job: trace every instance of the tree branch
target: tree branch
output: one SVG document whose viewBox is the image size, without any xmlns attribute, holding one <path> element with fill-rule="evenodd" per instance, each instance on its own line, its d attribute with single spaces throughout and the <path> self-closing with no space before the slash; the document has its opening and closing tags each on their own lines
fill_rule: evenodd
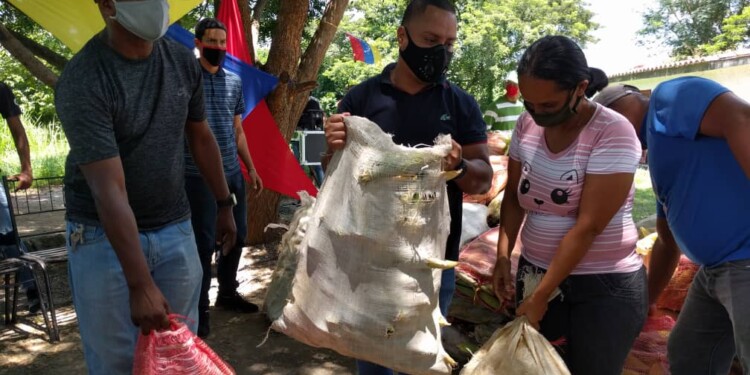
<svg viewBox="0 0 750 375">
<path fill-rule="evenodd" d="M 0 24 L 0 44 L 15 58 L 23 65 L 38 79 L 49 87 L 54 88 L 58 79 L 58 75 L 37 59 L 35 55 L 17 39 L 11 33 L 1 22 Z"/>
<path fill-rule="evenodd" d="M 298 80 L 296 76 L 301 53 L 301 44 L 302 34 L 308 14 L 309 0 L 286 0 L 280 2 L 280 8 L 277 16 L 278 26 L 273 32 L 272 42 L 267 62 L 264 67 L 271 74 L 281 77 L 284 72 L 289 75 L 289 83 Z M 286 139 L 290 139 L 295 127 L 297 118 L 291 118 L 294 111 L 289 108 L 294 98 L 290 96 L 290 85 L 284 83 L 282 79 L 275 90 L 271 93 L 268 99 L 268 105 L 282 133 Z"/>
<path fill-rule="evenodd" d="M 268 4 L 268 0 L 257 0 L 252 10 L 252 14 L 250 16 L 246 21 L 243 17 L 243 20 L 250 43 L 252 43 L 251 47 L 253 54 L 253 58 L 257 60 L 257 56 L 258 42 L 260 31 L 260 21 L 267 4 Z M 248 6 L 249 9 L 249 3 Z"/>
<path fill-rule="evenodd" d="M 326 6 L 323 16 L 309 45 L 301 58 L 299 71 L 297 77 L 297 81 L 310 80 L 315 80 L 318 74 L 319 68 L 332 41 L 349 2 L 349 0 L 330 0 Z"/>
<path fill-rule="evenodd" d="M 43 59 L 51 65 L 61 71 L 63 70 L 68 61 L 68 59 L 58 53 L 18 32 L 9 29 L 10 34 L 14 37 L 30 51 L 36 56 Z"/>
<path fill-rule="evenodd" d="M 261 18 L 263 12 L 265 8 L 268 3 L 268 0 L 257 0 L 253 8 L 252 13 L 252 20 L 255 21 L 259 22 Z"/>
<path fill-rule="evenodd" d="M 245 40 L 247 45 L 248 51 L 254 65 L 256 62 L 256 52 L 255 39 L 253 39 L 254 32 L 253 27 L 253 23 L 250 6 L 248 0 L 242 0 L 238 2 L 242 22 L 245 33 Z"/>
<path fill-rule="evenodd" d="M 313 84 L 317 79 L 318 73 L 326 53 L 336 33 L 339 24 L 343 16 L 349 0 L 329 0 L 313 37 L 307 48 L 301 58 L 295 79 L 296 82 L 305 82 L 305 84 L 301 84 L 289 91 L 289 100 L 290 106 L 287 113 L 289 117 L 289 121 L 296 121 L 300 116 L 308 100 L 311 91 L 317 86 Z M 289 138 L 295 129 L 291 129 L 288 135 Z"/>
</svg>

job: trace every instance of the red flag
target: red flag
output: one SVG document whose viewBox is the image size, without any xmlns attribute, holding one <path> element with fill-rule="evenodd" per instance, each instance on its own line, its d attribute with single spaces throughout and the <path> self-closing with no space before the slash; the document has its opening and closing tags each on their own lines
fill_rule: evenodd
<svg viewBox="0 0 750 375">
<path fill-rule="evenodd" d="M 305 173 L 282 135 L 264 99 L 255 108 L 243 121 L 243 128 L 254 165 L 266 188 L 270 189 L 282 194 L 299 199 L 298 192 L 305 191 L 315 197 L 318 191 Z M 248 51 L 241 16 L 235 0 L 226 0 L 221 2 L 217 18 L 227 26 L 227 51 L 250 65 L 253 64 Z M 243 173 L 247 177 L 247 170 L 241 162 Z"/>
<path fill-rule="evenodd" d="M 217 19 L 224 23 L 227 28 L 227 51 L 248 64 L 254 65 L 246 43 L 245 42 L 245 35 L 244 28 L 239 10 L 235 0 L 221 1 Z"/>
</svg>

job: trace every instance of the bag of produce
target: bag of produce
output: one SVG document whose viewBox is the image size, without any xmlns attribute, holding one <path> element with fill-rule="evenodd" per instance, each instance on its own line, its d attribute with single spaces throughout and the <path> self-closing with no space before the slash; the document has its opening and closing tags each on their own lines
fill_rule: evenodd
<svg viewBox="0 0 750 375">
<path fill-rule="evenodd" d="M 409 374 L 449 374 L 454 363 L 441 344 L 441 323 L 445 321 L 438 308 L 438 295 L 442 269 L 456 264 L 443 261 L 450 220 L 446 181 L 457 173 L 441 171 L 442 160 L 452 148 L 450 136 L 440 136 L 433 147 L 414 148 L 396 145 L 377 125 L 364 118 L 346 117 L 347 139 L 345 148 L 334 155 L 328 167 L 326 178 L 316 200 L 305 196 L 283 240 L 279 259 L 265 302 L 265 310 L 272 321 L 272 328 L 311 346 L 330 348 L 343 355 L 369 361 Z"/>
</svg>

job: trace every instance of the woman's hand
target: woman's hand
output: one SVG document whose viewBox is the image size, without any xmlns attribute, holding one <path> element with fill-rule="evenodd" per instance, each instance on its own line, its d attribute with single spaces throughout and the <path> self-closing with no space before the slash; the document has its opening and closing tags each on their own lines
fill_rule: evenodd
<svg viewBox="0 0 750 375">
<path fill-rule="evenodd" d="M 526 316 L 530 324 L 539 330 L 539 323 L 546 313 L 548 305 L 548 298 L 535 293 L 524 300 L 516 311 L 516 316 Z"/>
</svg>

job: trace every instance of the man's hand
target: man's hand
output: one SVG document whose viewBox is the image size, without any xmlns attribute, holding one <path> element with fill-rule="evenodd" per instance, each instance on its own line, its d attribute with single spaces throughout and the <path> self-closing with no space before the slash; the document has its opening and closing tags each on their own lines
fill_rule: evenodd
<svg viewBox="0 0 750 375">
<path fill-rule="evenodd" d="M 168 315 L 170 311 L 168 303 L 163 295 L 154 283 L 150 283 L 144 287 L 138 287 L 130 288 L 129 295 L 130 301 L 131 319 L 134 325 L 138 327 L 144 335 L 148 335 L 152 330 L 163 330 L 169 328 L 169 324 Z"/>
<path fill-rule="evenodd" d="M 32 185 L 33 179 L 32 173 L 23 171 L 22 172 L 11 177 L 10 180 L 19 181 L 16 185 L 16 191 L 28 189 Z"/>
<path fill-rule="evenodd" d="M 461 162 L 463 157 L 462 150 L 462 146 L 454 140 L 452 140 L 452 148 L 448 155 L 443 159 L 443 169 L 447 171 L 451 171 L 456 169 Z"/>
<path fill-rule="evenodd" d="M 223 207 L 219 207 L 218 210 L 216 232 L 216 242 L 222 246 L 222 255 L 227 255 L 234 247 L 236 240 L 236 232 L 237 232 L 232 210 L 233 206 L 227 206 Z"/>
<path fill-rule="evenodd" d="M 250 188 L 254 191 L 254 195 L 257 196 L 261 193 L 264 187 L 263 182 L 259 175 L 258 175 L 256 170 L 252 169 L 254 170 L 252 170 L 248 172 L 249 178 L 249 184 Z"/>
<path fill-rule="evenodd" d="M 351 114 L 347 112 L 346 113 L 336 114 L 329 117 L 326 121 L 324 127 L 328 150 L 330 153 L 344 148 L 346 141 L 346 127 L 343 119 Z"/>
</svg>

